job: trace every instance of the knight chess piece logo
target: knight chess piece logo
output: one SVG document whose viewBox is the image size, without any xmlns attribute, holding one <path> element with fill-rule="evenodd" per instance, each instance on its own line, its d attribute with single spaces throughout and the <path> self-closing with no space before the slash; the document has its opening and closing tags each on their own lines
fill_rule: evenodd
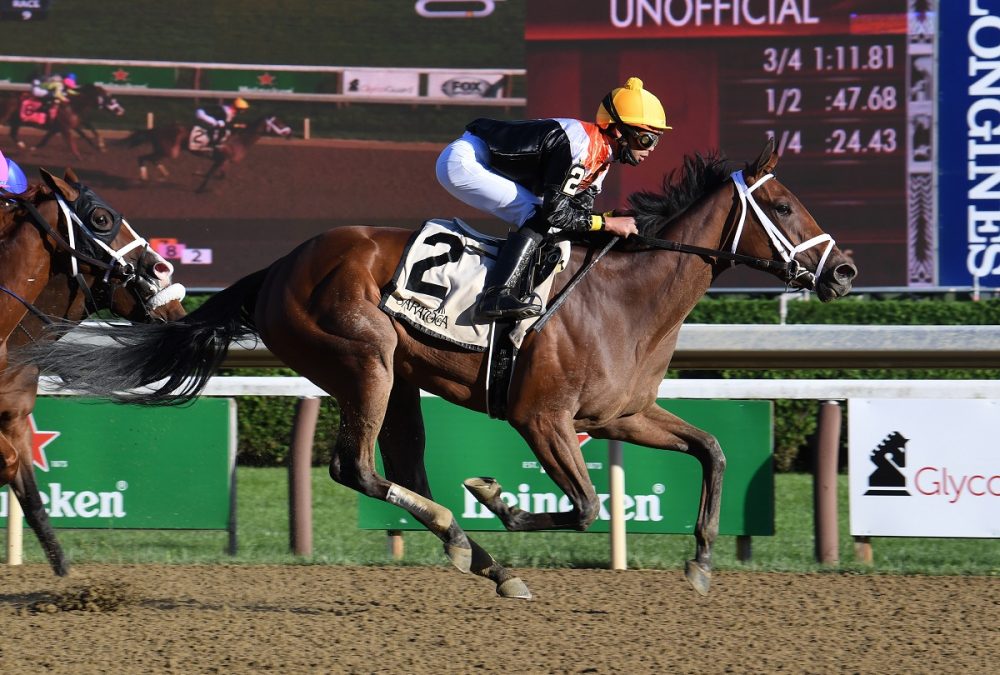
<svg viewBox="0 0 1000 675">
<path fill-rule="evenodd" d="M 906 478 L 902 470 L 906 465 L 906 444 L 908 440 L 897 431 L 886 437 L 871 454 L 870 458 L 876 468 L 869 477 L 869 488 L 864 495 L 903 496 L 911 496 L 906 487 Z"/>
</svg>

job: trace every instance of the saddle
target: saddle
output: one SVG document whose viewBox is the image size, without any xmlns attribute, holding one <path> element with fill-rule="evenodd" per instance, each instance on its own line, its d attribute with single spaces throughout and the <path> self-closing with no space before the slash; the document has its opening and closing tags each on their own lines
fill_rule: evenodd
<svg viewBox="0 0 1000 675">
<path fill-rule="evenodd" d="M 193 125 L 188 140 L 188 151 L 205 153 L 210 152 L 222 145 L 228 140 L 232 132 L 229 128 L 217 129 L 219 128 L 207 129 L 199 125 Z"/>
<path fill-rule="evenodd" d="M 380 307 L 386 313 L 418 330 L 471 351 L 488 352 L 487 381 L 491 416 L 502 417 L 506 408 L 507 389 L 517 352 L 527 332 L 540 317 L 532 317 L 519 321 L 477 325 L 472 318 L 472 310 L 483 289 L 488 265 L 495 259 L 504 240 L 481 233 L 459 219 L 426 221 L 421 229 L 411 235 L 392 281 L 383 289 Z M 546 241 L 537 251 L 517 290 L 524 297 L 536 294 L 544 310 L 555 274 L 563 268 L 569 255 L 569 241 Z"/>
</svg>

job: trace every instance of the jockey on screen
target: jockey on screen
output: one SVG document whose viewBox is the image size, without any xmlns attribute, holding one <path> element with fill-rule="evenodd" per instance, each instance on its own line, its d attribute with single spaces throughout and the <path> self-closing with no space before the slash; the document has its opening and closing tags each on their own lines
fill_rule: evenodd
<svg viewBox="0 0 1000 675">
<path fill-rule="evenodd" d="M 644 88 L 641 79 L 632 76 L 625 85 L 607 93 L 597 112 L 595 123 L 566 118 L 519 121 L 473 120 L 461 137 L 446 147 L 436 162 L 437 179 L 447 191 L 460 200 L 521 229 L 510 233 L 486 279 L 485 290 L 473 311 L 476 322 L 487 322 L 498 319 L 522 319 L 540 314 L 539 306 L 519 299 L 513 291 L 544 236 L 552 228 L 582 232 L 603 230 L 625 237 L 637 232 L 634 217 L 593 213 L 594 200 L 612 163 L 616 161 L 637 167 L 653 149 L 668 126 L 661 102 Z"/>
<path fill-rule="evenodd" d="M 192 130 L 189 142 L 189 148 L 194 151 L 212 149 L 225 141 L 240 114 L 249 109 L 249 103 L 241 97 L 237 97 L 232 103 L 205 106 L 197 109 L 195 114 L 196 120 Z"/>
</svg>

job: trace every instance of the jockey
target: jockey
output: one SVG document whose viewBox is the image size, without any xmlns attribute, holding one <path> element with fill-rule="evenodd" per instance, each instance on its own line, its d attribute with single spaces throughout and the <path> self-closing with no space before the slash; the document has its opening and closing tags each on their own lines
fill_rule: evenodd
<svg viewBox="0 0 1000 675">
<path fill-rule="evenodd" d="M 71 96 L 78 94 L 78 85 L 76 79 L 76 75 L 73 73 L 68 73 L 63 79 L 63 83 L 66 93 Z"/>
<path fill-rule="evenodd" d="M 32 81 L 32 86 L 31 93 L 37 98 L 45 102 L 62 103 L 68 102 L 68 95 L 74 92 L 77 86 L 74 74 L 69 74 L 66 78 L 58 74 L 53 74 L 42 80 L 37 78 Z"/>
<path fill-rule="evenodd" d="M 613 161 L 637 167 L 652 151 L 664 131 L 673 128 L 666 124 L 664 109 L 656 97 L 644 89 L 641 79 L 631 76 L 624 85 L 608 93 L 597 110 L 595 123 L 565 118 L 521 121 L 473 120 L 461 137 L 447 146 L 437 159 L 436 175 L 443 187 L 458 199 L 521 229 L 510 233 L 485 281 L 485 289 L 473 312 L 475 322 L 487 322 L 498 319 L 521 319 L 539 315 L 540 306 L 524 302 L 512 292 L 543 238 L 553 228 L 580 232 L 602 230 L 624 237 L 637 233 L 634 217 L 592 213 L 594 201 Z"/>
<path fill-rule="evenodd" d="M 238 115 L 249 108 L 248 102 L 241 97 L 237 97 L 231 104 L 212 105 L 200 108 L 196 112 L 196 124 L 207 130 L 225 130 L 234 122 Z"/>
</svg>

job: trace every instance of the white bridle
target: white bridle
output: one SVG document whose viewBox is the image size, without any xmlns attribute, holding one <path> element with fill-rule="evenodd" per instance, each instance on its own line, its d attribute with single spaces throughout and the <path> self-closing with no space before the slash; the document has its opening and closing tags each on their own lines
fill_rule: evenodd
<svg viewBox="0 0 1000 675">
<path fill-rule="evenodd" d="M 75 252 L 75 223 L 91 242 L 103 249 L 115 261 L 105 273 L 103 281 L 107 283 L 110 279 L 112 272 L 118 267 L 125 269 L 131 268 L 137 270 L 137 266 L 125 261 L 125 255 L 139 247 L 148 248 L 148 242 L 142 237 L 122 217 L 122 226 L 135 238 L 119 249 L 113 249 L 94 234 L 68 205 L 62 196 L 56 191 L 55 196 L 67 224 L 67 241 L 71 249 Z M 182 300 L 187 292 L 182 284 L 172 283 L 146 300 L 147 307 L 154 309 L 173 300 Z M 75 255 L 70 255 L 72 274 L 75 278 L 79 273 L 78 262 Z M 171 277 L 173 273 L 173 265 L 156 254 L 169 269 Z"/>
<path fill-rule="evenodd" d="M 731 249 L 732 254 L 736 252 L 746 220 L 749 204 L 776 249 L 786 263 L 793 261 L 798 254 L 825 241 L 826 245 L 815 271 L 810 273 L 803 265 L 801 276 L 808 274 L 813 277 L 813 282 L 820 276 L 827 259 L 835 243 L 832 237 L 826 232 L 794 246 L 757 204 L 752 195 L 753 191 L 770 179 L 774 178 L 773 174 L 767 174 L 758 179 L 754 184 L 748 187 L 743 176 L 743 171 L 736 171 L 731 176 L 736 186 L 741 203 L 741 211 Z"/>
</svg>

